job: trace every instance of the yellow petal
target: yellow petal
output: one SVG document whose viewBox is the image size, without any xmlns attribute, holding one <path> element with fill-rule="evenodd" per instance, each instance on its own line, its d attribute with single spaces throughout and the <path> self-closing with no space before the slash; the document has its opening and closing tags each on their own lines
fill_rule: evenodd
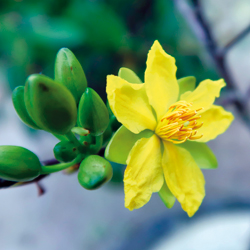
<svg viewBox="0 0 250 250">
<path fill-rule="evenodd" d="M 189 91 L 185 93 L 181 96 L 180 100 L 184 100 L 188 102 L 192 102 L 193 103 L 192 108 L 194 109 L 198 109 L 202 107 L 204 108 L 203 111 L 207 110 L 213 103 L 215 99 L 215 98 L 220 96 L 220 90 L 226 85 L 224 81 L 224 79 L 216 80 L 218 81 L 213 81 L 208 79 L 201 82 L 198 86 L 194 91 Z"/>
<path fill-rule="evenodd" d="M 197 130 L 197 136 L 198 136 L 202 134 L 204 135 L 199 139 L 195 141 L 202 142 L 206 142 L 216 138 L 219 135 L 225 132 L 231 123 L 233 121 L 234 117 L 231 113 L 226 111 L 220 106 L 212 105 L 212 107 L 206 111 L 202 113 L 201 112 L 201 117 L 198 122 L 203 122 L 203 126 Z"/>
<path fill-rule="evenodd" d="M 164 146 L 164 150 L 162 162 L 163 169 L 166 182 L 170 190 L 180 203 L 184 211 L 186 211 L 189 217 L 193 216 L 200 206 L 205 195 L 205 188 L 204 190 L 205 181 L 203 175 L 201 171 L 194 160 L 191 155 L 186 149 L 176 146 L 172 143 L 163 141 Z"/>
<path fill-rule="evenodd" d="M 147 129 L 154 130 L 156 126 L 156 121 L 154 116 L 152 112 L 151 106 L 149 105 L 145 90 L 144 84 L 132 84 L 121 78 L 110 74 L 107 78 L 107 92 L 109 104 L 112 111 L 116 117 L 118 121 L 124 125 L 128 129 L 132 132 L 137 134 L 143 130 Z"/>
<path fill-rule="evenodd" d="M 160 142 L 159 138 L 154 134 L 151 138 L 143 138 L 138 140 L 130 152 L 127 162 L 128 165 L 125 171 L 124 178 L 125 200 L 125 206 L 130 210 L 136 209 L 141 207 L 149 201 L 151 196 L 153 192 L 158 192 L 161 188 L 163 184 L 163 175 L 161 163 L 161 155 Z"/>
<path fill-rule="evenodd" d="M 147 63 L 147 67 L 145 73 L 145 84 L 146 90 L 150 103 L 154 109 L 157 115 L 157 120 L 161 119 L 166 112 L 169 106 L 173 103 L 177 101 L 178 96 L 179 92 L 179 88 L 176 77 L 176 72 L 175 59 L 164 51 L 158 41 L 155 41 L 148 54 Z"/>
</svg>

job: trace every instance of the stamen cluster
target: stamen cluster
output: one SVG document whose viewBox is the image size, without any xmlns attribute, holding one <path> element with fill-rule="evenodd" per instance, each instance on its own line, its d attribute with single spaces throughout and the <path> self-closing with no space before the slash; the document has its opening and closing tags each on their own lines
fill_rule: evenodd
<svg viewBox="0 0 250 250">
<path fill-rule="evenodd" d="M 184 143 L 187 139 L 192 140 L 200 139 L 204 135 L 194 136 L 197 134 L 197 130 L 203 125 L 203 122 L 199 123 L 196 121 L 202 117 L 197 113 L 204 108 L 196 109 L 197 110 L 192 109 L 192 104 L 185 101 L 178 101 L 169 107 L 167 112 L 161 120 L 156 130 L 156 134 L 164 140 L 170 141 L 176 144 Z"/>
</svg>

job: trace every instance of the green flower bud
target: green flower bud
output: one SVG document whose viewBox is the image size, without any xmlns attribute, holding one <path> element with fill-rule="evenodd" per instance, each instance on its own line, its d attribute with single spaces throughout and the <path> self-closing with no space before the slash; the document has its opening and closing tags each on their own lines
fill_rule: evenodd
<svg viewBox="0 0 250 250">
<path fill-rule="evenodd" d="M 55 80 L 61 84 L 65 86 L 70 90 L 76 101 L 78 103 L 87 86 L 87 82 L 84 71 L 83 70 L 79 62 L 75 56 L 70 50 L 66 48 L 61 48 L 63 49 L 60 49 L 56 57 L 55 66 Z"/>
<path fill-rule="evenodd" d="M 77 148 L 74 144 L 73 142 L 67 141 L 60 141 L 62 142 L 57 143 L 54 148 L 53 150 L 55 157 L 58 161 L 65 162 L 69 162 L 75 159 L 77 156 L 79 152 Z"/>
<path fill-rule="evenodd" d="M 78 179 L 80 184 L 85 188 L 91 190 L 99 188 L 101 186 L 112 178 L 113 172 L 111 165 L 108 161 L 101 157 L 97 155 L 93 155 L 89 156 L 81 162 L 78 174 Z"/>
<path fill-rule="evenodd" d="M 29 77 L 26 82 L 25 87 L 24 98 L 26 107 L 28 112 L 30 116 L 34 121 L 40 128 L 49 132 L 54 133 L 59 135 L 63 135 L 67 133 L 75 126 L 77 118 L 77 109 L 75 99 L 67 88 L 51 79 L 43 75 L 35 74 Z"/>
<path fill-rule="evenodd" d="M 89 130 L 91 135 L 97 136 L 103 134 L 107 127 L 108 127 L 109 121 L 109 114 L 106 106 L 100 97 L 94 90 L 90 88 L 86 88 L 86 90 L 82 96 L 80 100 L 79 106 L 78 109 L 78 120 L 81 126 L 86 129 Z"/>
<path fill-rule="evenodd" d="M 0 177 L 7 180 L 20 182 L 29 181 L 39 176 L 41 169 L 41 164 L 37 156 L 32 152 L 25 148 L 17 146 L 0 146 Z"/>
<path fill-rule="evenodd" d="M 24 100 L 24 86 L 19 86 L 15 88 L 12 94 L 12 99 L 14 107 L 19 117 L 25 124 L 34 129 L 40 129 L 31 118 L 27 111 Z"/>
</svg>

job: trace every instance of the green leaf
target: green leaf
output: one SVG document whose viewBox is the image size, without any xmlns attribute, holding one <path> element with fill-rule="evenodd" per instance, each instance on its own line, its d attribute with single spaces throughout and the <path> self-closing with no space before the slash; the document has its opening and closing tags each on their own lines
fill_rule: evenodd
<svg viewBox="0 0 250 250">
<path fill-rule="evenodd" d="M 196 83 L 196 78 L 192 76 L 187 76 L 189 77 L 186 77 L 178 79 L 179 89 L 179 97 L 183 94 L 188 91 L 193 91 L 195 89 Z"/>
<path fill-rule="evenodd" d="M 89 190 L 97 189 L 107 182 L 112 178 L 113 172 L 111 165 L 108 161 L 101 157 L 97 155 L 93 155 L 89 156 L 81 162 L 78 175 L 78 178 L 80 185 Z"/>
<path fill-rule="evenodd" d="M 81 126 L 85 129 L 89 130 L 91 135 L 97 136 L 103 134 L 109 124 L 109 114 L 106 106 L 100 97 L 94 90 L 90 88 L 86 88 L 86 90 L 83 94 L 80 100 L 78 110 L 78 120 Z"/>
<path fill-rule="evenodd" d="M 39 176 L 41 169 L 41 164 L 37 156 L 32 152 L 25 148 L 17 146 L 0 146 L 0 177 L 7 180 L 14 181 L 19 181 L 23 182 L 25 181 L 29 181 Z"/>
<path fill-rule="evenodd" d="M 43 75 L 35 74 L 29 77 L 26 82 L 24 95 L 25 105 L 29 114 L 36 124 L 41 128 L 46 131 L 60 135 L 63 135 L 67 133 L 75 126 L 77 118 L 77 109 L 75 100 L 73 96 L 67 88 L 51 79 Z"/>
<path fill-rule="evenodd" d="M 214 169 L 218 167 L 218 163 L 216 158 L 215 156 L 209 147 L 204 143 L 187 141 L 183 143 L 178 145 L 179 146 L 184 148 L 188 150 L 189 151 L 199 167 L 202 169 Z"/>
<path fill-rule="evenodd" d="M 130 83 L 135 83 L 139 84 L 142 83 L 142 82 L 138 76 L 131 70 L 127 68 L 123 67 L 119 69 L 118 76 L 127 81 Z"/>
<path fill-rule="evenodd" d="M 130 151 L 134 145 L 136 141 L 144 137 L 148 138 L 153 135 L 153 132 L 149 130 L 145 130 L 139 133 L 140 134 L 135 134 L 129 131 L 125 126 L 121 126 L 116 132 L 111 139 L 106 148 L 105 153 L 105 158 L 113 162 L 114 162 L 122 164 L 126 164 L 126 161 Z"/>
<path fill-rule="evenodd" d="M 70 50 L 66 48 L 61 48 L 63 49 L 60 49 L 56 57 L 55 66 L 55 81 L 62 84 L 63 85 L 69 89 L 73 95 L 76 101 L 76 103 L 78 103 L 87 86 L 87 82 L 84 71 L 83 70 L 81 65 L 75 56 Z"/>
<path fill-rule="evenodd" d="M 171 208 L 172 208 L 174 204 L 176 199 L 174 195 L 172 194 L 167 185 L 165 181 L 164 182 L 164 183 L 161 189 L 158 193 L 161 199 L 166 206 L 166 207 L 170 209 Z"/>
<path fill-rule="evenodd" d="M 14 107 L 20 119 L 28 126 L 34 129 L 40 129 L 31 118 L 27 111 L 24 100 L 24 86 L 19 86 L 15 88 L 12 94 L 12 99 Z"/>
</svg>

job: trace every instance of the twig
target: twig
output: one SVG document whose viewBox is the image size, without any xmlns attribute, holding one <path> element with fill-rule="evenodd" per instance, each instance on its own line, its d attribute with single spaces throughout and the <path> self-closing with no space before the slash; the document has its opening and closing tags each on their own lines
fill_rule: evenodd
<svg viewBox="0 0 250 250">
<path fill-rule="evenodd" d="M 5 180 L 0 178 L 0 189 L 5 188 L 7 188 L 13 186 L 19 186 L 35 183 L 37 184 L 38 182 L 48 176 L 49 175 L 41 175 L 31 181 L 25 182 L 20 183 L 20 182 L 11 181 Z M 59 163 L 56 159 L 49 159 L 51 160 L 44 161 L 43 164 L 49 166 L 49 165 L 53 165 Z"/>
<path fill-rule="evenodd" d="M 173 0 L 179 10 L 193 29 L 193 30 L 200 41 L 204 44 L 212 59 L 219 73 L 225 80 L 228 88 L 235 93 L 234 97 L 230 99 L 237 109 L 246 125 L 250 130 L 250 118 L 249 113 L 247 109 L 247 100 L 238 90 L 237 85 L 234 81 L 230 71 L 228 69 L 226 63 L 226 52 L 231 48 L 245 36 L 249 30 L 247 29 L 245 30 L 234 39 L 222 50 L 220 50 L 213 36 L 211 29 L 208 24 L 203 15 L 202 9 L 199 0 L 191 0 L 192 4 L 193 5 L 189 5 L 186 0 Z"/>
<path fill-rule="evenodd" d="M 222 52 L 224 55 L 235 45 L 244 38 L 250 33 L 250 25 L 242 31 L 238 36 L 233 39 L 226 45 L 225 45 L 223 50 L 222 51 Z"/>
<path fill-rule="evenodd" d="M 11 187 L 12 186 L 16 187 L 35 183 L 37 185 L 42 189 L 38 191 L 44 191 L 44 190 L 40 185 L 38 182 L 48 176 L 49 175 L 41 175 L 31 181 L 20 183 L 18 182 L 5 180 L 0 178 L 0 189 L 7 188 Z M 49 165 L 53 165 L 59 163 L 56 159 L 51 159 L 43 162 L 43 164 L 49 166 Z M 98 155 L 102 156 L 103 158 L 104 154 L 105 148 L 103 148 L 99 151 Z M 42 192 L 41 194 L 43 194 Z"/>
</svg>

